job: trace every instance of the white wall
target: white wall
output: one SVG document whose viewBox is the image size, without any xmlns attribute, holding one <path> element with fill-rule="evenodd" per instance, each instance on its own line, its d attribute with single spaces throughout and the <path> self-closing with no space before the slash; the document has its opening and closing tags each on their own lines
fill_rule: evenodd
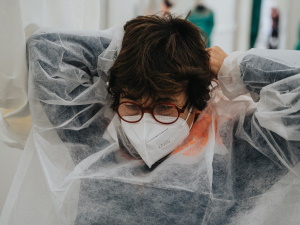
<svg viewBox="0 0 300 225">
<path fill-rule="evenodd" d="M 121 0 L 107 0 L 108 4 L 107 13 L 107 27 L 110 27 L 116 25 L 121 25 L 125 23 L 127 21 L 139 15 L 148 14 L 148 10 L 151 5 L 151 14 L 153 13 L 157 13 L 160 5 L 158 0 L 125 0 L 127 1 Z"/>
<path fill-rule="evenodd" d="M 286 48 L 289 49 L 294 49 L 296 44 L 297 44 L 298 38 L 298 29 L 300 22 L 300 12 L 299 14 L 300 6 L 300 1 L 298 0 L 285 0 L 288 1 L 290 3 L 289 7 L 289 11 L 288 13 L 289 17 L 287 21 L 287 25 L 286 32 L 289 34 L 287 38 L 286 39 Z"/>
<path fill-rule="evenodd" d="M 205 0 L 205 4 L 213 10 L 215 14 L 215 27 L 213 31 L 212 40 L 212 45 L 217 45 L 224 49 L 225 52 L 229 53 L 235 50 L 234 47 L 234 42 L 235 34 L 237 27 L 235 11 L 236 13 L 236 1 L 238 0 L 225 0 L 227 1 L 221 0 Z"/>
<path fill-rule="evenodd" d="M 250 45 L 250 29 L 251 25 L 252 7 L 252 0 L 244 0 L 242 1 L 238 0 L 235 15 L 236 13 L 236 30 L 234 39 L 234 43 L 233 50 L 237 51 L 237 50 L 241 51 L 245 51 L 249 49 Z"/>
</svg>

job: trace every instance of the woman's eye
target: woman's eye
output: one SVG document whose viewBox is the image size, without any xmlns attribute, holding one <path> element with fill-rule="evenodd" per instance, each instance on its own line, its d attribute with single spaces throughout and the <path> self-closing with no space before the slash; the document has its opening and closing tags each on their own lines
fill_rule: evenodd
<svg viewBox="0 0 300 225">
<path fill-rule="evenodd" d="M 159 105 L 155 108 L 154 113 L 160 115 L 165 115 L 176 114 L 177 110 L 176 111 L 175 107 L 168 105 Z"/>
<path fill-rule="evenodd" d="M 139 107 L 136 105 L 130 104 L 126 104 L 126 108 L 129 110 L 139 110 Z"/>
<path fill-rule="evenodd" d="M 160 110 L 167 110 L 172 109 L 175 107 L 168 105 L 159 105 L 158 108 Z"/>
</svg>

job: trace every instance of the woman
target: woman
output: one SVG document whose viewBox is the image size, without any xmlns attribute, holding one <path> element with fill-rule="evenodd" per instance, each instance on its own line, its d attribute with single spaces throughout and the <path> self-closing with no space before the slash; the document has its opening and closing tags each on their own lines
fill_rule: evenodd
<svg viewBox="0 0 300 225">
<path fill-rule="evenodd" d="M 259 51 L 239 52 L 227 56 L 218 46 L 207 50 L 197 28 L 186 20 L 168 14 L 164 17 L 152 16 L 138 17 L 125 24 L 123 39 L 118 28 L 103 32 L 84 34 L 57 32 L 38 33 L 29 40 L 28 49 L 30 72 L 30 101 L 34 122 L 34 127 L 3 215 L 4 224 L 296 224 L 299 220 L 299 170 L 297 166 L 300 157 L 299 112 L 299 71 L 299 53 L 286 51 L 280 52 Z M 248 92 L 258 104 L 252 108 L 253 101 L 235 98 Z M 220 83 L 217 87 L 212 87 L 211 83 Z"/>
</svg>

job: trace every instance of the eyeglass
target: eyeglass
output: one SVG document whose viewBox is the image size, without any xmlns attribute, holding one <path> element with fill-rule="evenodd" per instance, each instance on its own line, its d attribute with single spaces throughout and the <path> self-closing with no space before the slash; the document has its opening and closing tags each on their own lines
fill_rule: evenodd
<svg viewBox="0 0 300 225">
<path fill-rule="evenodd" d="M 180 114 L 184 112 L 187 105 L 187 104 L 182 108 L 181 109 L 175 105 L 170 103 L 159 103 L 155 105 L 152 107 L 142 107 L 134 102 L 126 101 L 125 102 L 121 102 L 116 108 L 116 110 L 120 118 L 124 121 L 130 123 L 135 123 L 140 121 L 143 117 L 145 110 L 150 110 L 152 117 L 158 122 L 164 124 L 171 124 L 177 121 L 180 115 Z"/>
</svg>

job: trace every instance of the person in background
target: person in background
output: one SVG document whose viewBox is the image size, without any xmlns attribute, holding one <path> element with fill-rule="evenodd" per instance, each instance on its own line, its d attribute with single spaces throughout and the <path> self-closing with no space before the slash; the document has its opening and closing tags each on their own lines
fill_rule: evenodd
<svg viewBox="0 0 300 225">
<path fill-rule="evenodd" d="M 198 4 L 194 10 L 193 10 L 188 18 L 188 22 L 189 21 L 196 25 L 199 29 L 203 30 L 206 35 L 206 43 L 207 47 L 210 47 L 211 45 L 211 35 L 213 30 L 214 24 L 214 14 L 212 10 L 208 8 L 203 4 L 201 0 L 197 2 L 199 3 Z"/>
<path fill-rule="evenodd" d="M 172 1 L 170 0 L 164 0 L 162 1 L 161 10 L 163 15 L 168 12 L 170 11 L 170 10 L 173 6 L 174 5 Z"/>
<path fill-rule="evenodd" d="M 268 48 L 271 49 L 278 49 L 279 45 L 279 30 L 280 32 L 279 25 L 279 18 L 280 20 L 279 10 L 276 8 L 272 8 L 271 10 L 272 26 L 271 33 L 268 40 Z"/>
</svg>

